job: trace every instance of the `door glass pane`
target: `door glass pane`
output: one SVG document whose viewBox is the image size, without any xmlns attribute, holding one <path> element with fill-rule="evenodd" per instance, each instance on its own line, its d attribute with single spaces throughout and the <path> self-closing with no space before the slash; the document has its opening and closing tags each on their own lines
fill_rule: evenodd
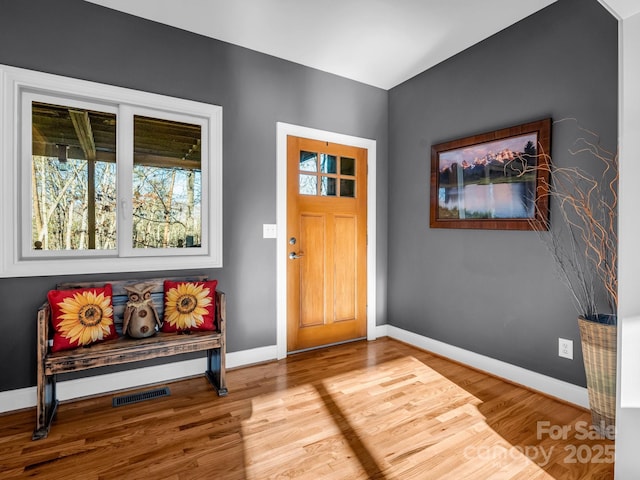
<svg viewBox="0 0 640 480">
<path fill-rule="evenodd" d="M 347 179 L 340 179 L 340 197 L 355 197 L 355 181 Z"/>
<path fill-rule="evenodd" d="M 133 218 L 133 248 L 170 248 L 199 247 L 201 242 L 201 197 L 202 187 L 201 164 L 201 125 L 196 125 L 134 115 Z"/>
<path fill-rule="evenodd" d="M 32 102 L 32 234 L 31 245 L 34 250 L 104 250 L 116 248 L 116 118 L 114 114 L 37 102 Z"/>
<path fill-rule="evenodd" d="M 317 178 L 315 175 L 311 175 L 299 174 L 299 193 L 305 195 L 317 195 Z"/>
<path fill-rule="evenodd" d="M 314 152 L 300 151 L 300 171 L 317 172 L 317 154 Z"/>
<path fill-rule="evenodd" d="M 337 173 L 337 160 L 336 156 L 325 154 L 321 154 L 320 159 L 320 172 L 325 173 L 333 174 Z"/>
<path fill-rule="evenodd" d="M 321 182 L 321 196 L 334 196 L 337 194 L 336 189 L 336 179 L 329 177 L 322 177 Z"/>
<path fill-rule="evenodd" d="M 346 157 L 341 157 L 340 162 L 340 171 L 341 175 L 346 175 L 355 176 L 355 159 Z"/>
</svg>

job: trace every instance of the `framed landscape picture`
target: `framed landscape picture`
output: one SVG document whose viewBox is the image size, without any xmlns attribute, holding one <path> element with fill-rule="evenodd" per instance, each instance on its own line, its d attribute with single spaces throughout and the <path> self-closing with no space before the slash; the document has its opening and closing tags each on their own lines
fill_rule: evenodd
<svg viewBox="0 0 640 480">
<path fill-rule="evenodd" d="M 549 163 L 551 119 L 542 120 L 433 145 L 431 151 L 430 210 L 430 228 L 500 229 L 511 230 L 545 230 L 549 212 L 548 198 L 549 168 L 543 168 Z"/>
</svg>

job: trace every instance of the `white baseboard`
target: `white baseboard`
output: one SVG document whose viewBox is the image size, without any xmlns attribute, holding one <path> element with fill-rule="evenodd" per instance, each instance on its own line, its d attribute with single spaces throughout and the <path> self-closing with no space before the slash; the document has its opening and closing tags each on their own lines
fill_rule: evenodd
<svg viewBox="0 0 640 480">
<path fill-rule="evenodd" d="M 386 336 L 451 359 L 534 390 L 585 408 L 589 408 L 587 388 L 575 385 L 498 360 L 479 354 L 389 325 L 376 326 L 376 337 Z"/>
<path fill-rule="evenodd" d="M 271 346 L 260 347 L 256 348 L 237 352 L 227 353 L 226 358 L 226 368 L 228 369 L 241 367 L 263 362 L 275 360 L 277 357 L 277 348 L 276 344 Z"/>
<path fill-rule="evenodd" d="M 487 372 L 491 374 L 588 409 L 587 389 L 510 364 L 389 325 L 376 326 L 375 332 L 376 338 L 387 336 Z M 202 374 L 206 368 L 206 358 L 194 359 L 96 376 L 58 382 L 57 387 L 59 400 L 67 400 L 152 384 L 171 381 L 186 377 Z M 227 368 L 235 368 L 277 359 L 277 347 L 274 345 L 242 351 L 228 353 L 226 359 Z M 0 413 L 36 406 L 36 387 L 28 387 L 9 391 L 0 392 Z"/>
<path fill-rule="evenodd" d="M 62 401 L 153 384 L 171 381 L 191 376 L 202 374 L 206 369 L 206 357 L 188 360 L 100 375 L 58 382 L 56 386 L 58 399 Z M 227 369 L 268 361 L 276 359 L 276 345 L 237 352 L 226 353 L 226 365 Z M 0 392 L 0 413 L 36 406 L 36 387 L 28 387 L 9 391 Z"/>
</svg>

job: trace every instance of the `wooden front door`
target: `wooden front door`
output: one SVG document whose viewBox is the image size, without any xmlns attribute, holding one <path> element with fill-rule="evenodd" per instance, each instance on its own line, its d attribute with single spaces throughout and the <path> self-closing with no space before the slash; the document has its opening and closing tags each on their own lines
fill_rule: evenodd
<svg viewBox="0 0 640 480">
<path fill-rule="evenodd" d="M 287 143 L 287 332 L 287 348 L 290 352 L 366 337 L 367 237 L 367 154 L 366 149 L 289 136 Z"/>
</svg>

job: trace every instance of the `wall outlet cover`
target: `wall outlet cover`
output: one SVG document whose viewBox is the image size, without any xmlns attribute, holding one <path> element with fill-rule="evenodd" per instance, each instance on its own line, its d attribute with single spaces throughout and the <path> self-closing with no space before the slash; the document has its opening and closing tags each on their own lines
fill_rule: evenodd
<svg viewBox="0 0 640 480">
<path fill-rule="evenodd" d="M 558 354 L 560 357 L 569 359 L 573 360 L 573 340 L 559 338 L 558 350 Z"/>
<path fill-rule="evenodd" d="M 277 225 L 275 224 L 263 224 L 263 238 L 276 238 L 277 236 Z"/>
</svg>

